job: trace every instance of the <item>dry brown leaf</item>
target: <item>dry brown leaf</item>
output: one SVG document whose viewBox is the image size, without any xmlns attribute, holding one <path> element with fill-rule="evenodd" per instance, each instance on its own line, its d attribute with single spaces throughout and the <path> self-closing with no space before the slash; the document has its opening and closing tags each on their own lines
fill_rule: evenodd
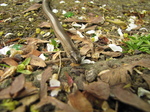
<svg viewBox="0 0 150 112">
<path fill-rule="evenodd" d="M 76 109 L 80 111 L 78 112 L 93 112 L 93 109 L 91 104 L 90 103 L 84 96 L 80 91 L 76 91 L 76 92 L 69 94 L 68 98 L 69 100 L 69 104 Z"/>
<path fill-rule="evenodd" d="M 26 55 L 28 55 L 32 52 L 37 49 L 37 46 L 33 44 L 31 44 L 26 46 L 25 46 L 22 48 L 23 52 L 23 56 Z"/>
<path fill-rule="evenodd" d="M 51 76 L 52 78 L 52 71 L 51 67 L 49 67 L 43 72 L 40 84 L 40 98 L 47 97 L 47 86 L 46 82 Z"/>
<path fill-rule="evenodd" d="M 90 26 L 82 30 L 83 29 L 79 29 L 79 31 L 86 32 L 84 31 L 94 30 L 96 30 L 94 29 L 98 26 L 97 25 L 93 25 L 91 26 Z"/>
<path fill-rule="evenodd" d="M 57 52 L 53 55 L 52 60 L 56 60 L 57 58 L 58 57 L 59 57 L 61 52 Z"/>
<path fill-rule="evenodd" d="M 33 51 L 26 55 L 30 55 L 31 54 L 36 56 L 40 56 L 40 54 L 43 54 L 41 52 L 37 50 L 33 50 Z"/>
<path fill-rule="evenodd" d="M 48 43 L 50 42 L 46 40 L 42 40 L 37 38 L 26 38 L 28 46 L 29 45 L 34 45 L 42 43 Z"/>
<path fill-rule="evenodd" d="M 54 97 L 46 96 L 48 97 L 43 97 L 40 101 L 35 107 L 37 109 L 46 104 L 52 103 L 53 105 L 66 112 L 80 112 L 69 105 L 62 102 L 58 100 Z"/>
<path fill-rule="evenodd" d="M 42 52 L 38 51 L 36 45 L 28 45 L 24 48 L 23 49 L 23 53 L 22 57 L 24 57 L 25 58 L 30 56 L 31 55 L 39 56 L 41 53 Z"/>
<path fill-rule="evenodd" d="M 117 85 L 111 88 L 111 94 L 116 98 L 118 98 L 116 99 L 122 102 L 135 107 L 144 111 L 145 112 L 149 112 L 150 110 L 150 105 L 149 104 L 145 102 L 141 99 L 135 94 L 134 94 L 128 90 L 123 88 L 123 85 Z"/>
<path fill-rule="evenodd" d="M 23 97 L 31 95 L 36 94 L 39 92 L 39 89 L 32 85 L 34 84 L 31 82 L 25 82 L 25 86 L 23 91 L 22 91 L 18 94 L 17 98 Z"/>
<path fill-rule="evenodd" d="M 100 24 L 98 23 L 103 24 L 105 20 L 104 17 L 100 16 L 96 16 L 98 17 L 90 17 L 86 19 L 82 20 L 74 18 L 68 18 L 63 21 L 66 22 L 72 22 L 83 23 L 87 23 Z"/>
<path fill-rule="evenodd" d="M 26 112 L 26 107 L 22 105 L 23 106 L 20 106 L 11 112 Z"/>
<path fill-rule="evenodd" d="M 1 90 L 0 93 L 0 99 L 6 99 L 11 98 L 10 92 L 11 88 L 10 86 L 6 88 Z"/>
<path fill-rule="evenodd" d="M 108 103 L 105 101 L 104 101 L 102 105 L 103 112 L 116 112 L 116 111 L 110 108 Z"/>
<path fill-rule="evenodd" d="M 32 104 L 30 103 L 32 103 L 39 99 L 39 94 L 33 94 L 35 95 L 28 96 L 20 100 L 20 101 L 24 106 L 28 106 Z"/>
<path fill-rule="evenodd" d="M 3 61 L 3 62 L 11 66 L 17 66 L 19 64 L 12 58 L 5 58 L 1 60 Z"/>
<path fill-rule="evenodd" d="M 41 7 L 41 4 L 35 3 L 37 4 L 34 4 L 24 11 L 21 13 L 25 13 L 30 11 L 37 10 Z"/>
<path fill-rule="evenodd" d="M 137 66 L 141 66 L 145 67 L 150 68 L 150 59 L 143 59 L 139 61 L 136 61 L 130 64 L 131 65 L 126 65 L 113 69 L 108 70 L 110 71 L 105 72 L 101 71 L 98 75 L 102 81 L 109 83 L 110 85 L 114 85 L 120 83 L 130 83 L 131 79 L 129 73 L 129 71 L 131 75 L 132 74 L 133 68 L 133 67 Z"/>
<path fill-rule="evenodd" d="M 2 70 L 0 70 L 0 78 L 4 73 L 4 71 Z"/>
<path fill-rule="evenodd" d="M 65 22 L 75 22 L 82 23 L 86 23 L 88 21 L 86 20 L 82 20 L 74 18 L 68 18 L 62 21 Z"/>
<path fill-rule="evenodd" d="M 149 87 L 150 90 L 150 75 L 142 74 L 140 74 L 142 77 L 147 83 Z"/>
<path fill-rule="evenodd" d="M 21 75 L 20 75 L 17 77 L 16 77 L 11 86 L 11 89 L 10 94 L 14 96 L 13 97 L 15 97 L 15 95 L 19 93 L 24 87 L 25 83 L 25 78 L 23 74 Z"/>
<path fill-rule="evenodd" d="M 41 67 L 45 67 L 46 65 L 44 61 L 40 58 L 34 55 L 30 55 L 31 59 L 30 61 L 30 65 L 38 66 Z"/>
<path fill-rule="evenodd" d="M 119 25 L 122 29 L 126 29 L 127 28 L 127 24 L 125 22 L 118 19 L 114 19 L 116 20 L 106 20 L 109 22 Z"/>
<path fill-rule="evenodd" d="M 103 52 L 99 52 L 101 53 L 108 56 L 113 57 L 118 57 L 122 55 L 122 53 L 120 52 L 108 52 L 110 51 L 105 52 L 101 51 Z"/>
<path fill-rule="evenodd" d="M 133 65 L 124 65 L 126 66 L 119 67 L 115 69 L 111 69 L 108 71 L 103 73 L 103 71 L 98 74 L 99 77 L 100 75 L 100 79 L 105 82 L 109 83 L 110 85 L 114 85 L 120 83 L 130 83 L 131 80 L 129 74 L 128 73 L 129 71 L 132 75 L 132 69 Z"/>
<path fill-rule="evenodd" d="M 23 75 L 18 76 L 13 82 L 12 85 L 0 91 L 0 99 L 9 98 L 18 98 L 31 95 L 33 94 L 37 94 L 39 92 L 37 91 L 38 89 L 32 85 L 32 82 L 25 82 L 25 79 Z"/>
<path fill-rule="evenodd" d="M 109 96 L 110 92 L 110 89 L 108 84 L 104 82 L 100 81 L 96 82 L 95 82 L 88 84 L 90 85 L 85 85 L 85 86 L 84 90 L 89 93 L 98 98 L 101 99 L 107 100 Z"/>
<path fill-rule="evenodd" d="M 16 72 L 17 68 L 17 66 L 12 66 L 8 69 L 7 70 L 7 71 L 3 73 L 1 77 L 0 76 L 0 81 L 1 81 L 12 75 Z"/>
<path fill-rule="evenodd" d="M 82 42 L 83 45 L 80 49 L 80 54 L 82 55 L 86 55 L 89 50 L 92 50 L 93 52 L 93 44 L 90 40 L 86 39 L 83 39 Z"/>
<path fill-rule="evenodd" d="M 50 22 L 43 22 L 37 26 L 41 27 L 39 28 L 50 28 L 51 26 Z"/>
<path fill-rule="evenodd" d="M 95 107 L 93 108 L 101 109 L 102 103 L 103 105 L 104 100 L 98 98 L 94 96 L 90 93 L 85 91 L 83 91 L 83 94 L 92 105 L 93 106 Z"/>
<path fill-rule="evenodd" d="M 89 45 L 84 45 L 84 46 L 80 48 L 80 54 L 82 55 L 86 55 L 88 51 L 92 49 Z"/>
<path fill-rule="evenodd" d="M 90 23 L 97 24 L 103 24 L 105 20 L 103 16 L 99 16 L 95 17 L 89 17 L 87 21 Z"/>
</svg>

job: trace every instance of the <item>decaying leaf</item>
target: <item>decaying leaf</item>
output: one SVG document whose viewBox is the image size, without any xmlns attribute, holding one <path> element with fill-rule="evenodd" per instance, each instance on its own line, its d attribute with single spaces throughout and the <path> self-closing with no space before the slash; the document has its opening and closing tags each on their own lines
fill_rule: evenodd
<svg viewBox="0 0 150 112">
<path fill-rule="evenodd" d="M 35 3 L 37 4 L 34 4 L 24 11 L 21 13 L 25 13 L 30 11 L 37 10 L 41 7 L 41 4 Z"/>
<path fill-rule="evenodd" d="M 102 108 L 104 112 L 116 112 L 116 111 L 110 108 L 108 103 L 105 101 L 102 103 Z"/>
<path fill-rule="evenodd" d="M 114 19 L 116 20 L 106 20 L 106 21 L 119 25 L 122 29 L 126 29 L 127 28 L 127 24 L 125 22 L 118 19 Z"/>
<path fill-rule="evenodd" d="M 91 50 L 91 47 L 88 45 L 83 45 L 85 46 L 81 47 L 80 51 L 81 55 L 86 55 L 89 50 Z"/>
<path fill-rule="evenodd" d="M 16 94 L 24 88 L 25 82 L 25 78 L 23 74 L 21 75 L 20 75 L 17 77 L 16 77 L 11 86 L 11 89 L 10 94 L 13 95 L 14 98 L 15 94 Z"/>
<path fill-rule="evenodd" d="M 123 88 L 123 85 L 117 85 L 111 88 L 111 94 L 116 98 L 118 98 L 116 99 L 122 102 L 135 107 L 144 111 L 145 112 L 149 112 L 150 110 L 150 105 L 149 104 L 145 102 L 141 99 L 135 94 L 128 90 Z"/>
<path fill-rule="evenodd" d="M 122 55 L 122 53 L 120 52 L 112 52 L 106 51 L 108 52 L 103 51 L 99 52 L 101 53 L 108 56 L 113 57 L 118 57 Z"/>
<path fill-rule="evenodd" d="M 40 58 L 34 55 L 30 55 L 31 59 L 30 64 L 31 65 L 42 67 L 45 67 L 46 65 L 44 61 Z"/>
<path fill-rule="evenodd" d="M 88 18 L 88 22 L 90 23 L 97 24 L 103 24 L 105 20 L 103 16 L 98 16 L 96 17 L 92 17 Z"/>
<path fill-rule="evenodd" d="M 39 100 L 39 95 L 37 94 L 33 94 L 35 95 L 28 96 L 20 100 L 20 101 L 24 106 L 28 106 L 32 103 L 36 101 L 38 98 Z"/>
<path fill-rule="evenodd" d="M 84 90 L 89 93 L 98 98 L 101 99 L 107 100 L 109 96 L 110 90 L 109 85 L 107 83 L 100 81 L 96 82 L 95 82 L 88 84 L 90 85 L 85 85 Z"/>
<path fill-rule="evenodd" d="M 42 77 L 40 84 L 40 98 L 46 97 L 47 95 L 47 87 L 46 80 L 47 82 L 49 78 L 52 77 L 52 71 L 51 67 L 49 67 L 43 72 Z"/>
<path fill-rule="evenodd" d="M 1 90 L 0 93 L 0 99 L 9 98 L 17 98 L 26 96 L 31 95 L 37 93 L 37 88 L 33 86 L 31 82 L 25 82 L 25 78 L 24 75 L 21 75 L 17 77 L 16 78 L 12 83 L 12 85 L 10 85 L 10 86 L 6 88 Z"/>
<path fill-rule="evenodd" d="M 24 106 L 19 106 L 19 107 L 12 111 L 13 112 L 25 112 L 26 111 L 26 107 Z"/>
<path fill-rule="evenodd" d="M 2 60 L 2 61 L 11 66 L 17 66 L 19 64 L 12 58 L 5 58 L 3 59 Z"/>
<path fill-rule="evenodd" d="M 34 45 L 42 43 L 48 43 L 50 42 L 46 40 L 42 40 L 37 38 L 26 38 L 28 46 L 29 45 Z"/>
<path fill-rule="evenodd" d="M 30 56 L 31 55 L 39 56 L 41 53 L 41 52 L 37 50 L 37 46 L 33 44 L 30 44 L 26 46 L 23 48 L 23 53 L 22 57 L 24 57 L 25 58 Z"/>
<path fill-rule="evenodd" d="M 35 107 L 37 109 L 46 104 L 52 103 L 53 105 L 65 112 L 79 112 L 79 111 L 75 109 L 68 104 L 66 104 L 58 100 L 54 97 L 46 96 L 48 97 L 43 97 L 41 100 Z"/>
<path fill-rule="evenodd" d="M 84 39 L 82 40 L 82 44 L 84 44 L 80 49 L 80 54 L 83 55 L 88 54 L 86 53 L 90 50 L 93 50 L 93 44 L 90 40 Z"/>
<path fill-rule="evenodd" d="M 51 26 L 52 25 L 48 22 L 43 22 L 37 26 L 41 27 L 39 28 L 50 28 Z"/>
<path fill-rule="evenodd" d="M 4 71 L 2 70 L 0 70 L 0 78 L 4 73 Z"/>
<path fill-rule="evenodd" d="M 134 67 L 137 66 L 141 66 L 149 68 L 150 66 L 150 59 L 143 59 L 139 61 L 136 61 L 132 63 L 129 65 L 124 65 L 120 67 L 113 69 L 108 70 L 107 72 L 103 72 L 103 71 L 98 74 L 99 75 L 101 80 L 105 82 L 107 82 L 111 85 L 114 85 L 120 83 L 130 83 L 131 79 L 129 73 L 132 74 L 133 70 Z"/>
<path fill-rule="evenodd" d="M 98 23 L 103 24 L 105 20 L 104 17 L 100 16 L 96 16 L 98 17 L 90 17 L 86 19 L 81 20 L 81 19 L 72 18 L 68 18 L 63 21 L 66 22 L 72 22 L 83 23 L 87 23 L 100 24 Z"/>
<path fill-rule="evenodd" d="M 16 72 L 17 68 L 17 66 L 11 66 L 7 71 L 3 73 L 0 79 L 0 81 L 1 81 L 12 75 Z"/>
<path fill-rule="evenodd" d="M 39 93 L 38 92 L 38 88 L 35 87 L 32 83 L 33 82 L 25 82 L 25 85 L 23 91 L 20 92 L 17 97 L 18 97 L 18 98 L 27 96 L 35 94 Z"/>
<path fill-rule="evenodd" d="M 21 50 L 17 50 L 13 48 L 10 50 L 10 57 L 13 57 L 17 54 L 22 54 L 24 52 Z"/>
<path fill-rule="evenodd" d="M 150 90 L 150 75 L 142 74 L 140 74 L 142 77 L 147 83 L 149 87 Z"/>
<path fill-rule="evenodd" d="M 69 97 L 69 104 L 76 109 L 80 111 L 78 112 L 93 112 L 93 110 L 92 106 L 88 100 L 87 100 L 85 96 L 84 98 L 84 96 L 80 91 L 76 91 L 76 92 L 69 94 L 68 99 Z"/>
<path fill-rule="evenodd" d="M 9 85 L 9 87 L 1 90 L 0 93 L 0 99 L 4 99 L 11 98 L 11 96 L 9 92 L 10 92 L 11 87 Z"/>
</svg>

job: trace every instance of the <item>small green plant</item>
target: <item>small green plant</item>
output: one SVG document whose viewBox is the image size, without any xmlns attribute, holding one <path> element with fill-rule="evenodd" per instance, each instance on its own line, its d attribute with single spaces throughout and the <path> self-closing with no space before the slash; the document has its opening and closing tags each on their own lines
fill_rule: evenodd
<svg viewBox="0 0 150 112">
<path fill-rule="evenodd" d="M 146 52 L 146 53 L 150 54 L 150 35 L 146 35 L 142 36 L 138 36 L 132 37 L 134 36 L 129 37 L 129 40 L 123 43 L 125 43 L 125 47 L 124 45 L 123 47 L 125 51 L 125 52 L 130 53 L 134 53 L 135 50 L 138 50 L 142 52 Z"/>
<path fill-rule="evenodd" d="M 0 105 L 0 108 L 2 108 L 2 107 L 7 109 L 8 110 L 12 111 L 13 110 L 14 110 L 19 103 L 19 102 L 14 100 L 14 101 L 10 99 L 6 99 L 2 101 Z"/>
<path fill-rule="evenodd" d="M 26 66 L 30 63 L 31 58 L 26 58 L 22 63 L 17 66 L 17 72 L 25 74 L 31 74 L 32 72 L 28 70 L 26 70 Z"/>
<path fill-rule="evenodd" d="M 68 12 L 63 15 L 68 18 L 74 16 L 74 13 L 72 12 Z"/>
</svg>

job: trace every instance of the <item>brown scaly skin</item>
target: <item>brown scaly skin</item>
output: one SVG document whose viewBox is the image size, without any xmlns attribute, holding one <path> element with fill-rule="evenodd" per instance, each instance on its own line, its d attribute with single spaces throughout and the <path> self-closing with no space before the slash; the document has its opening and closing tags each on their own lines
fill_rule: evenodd
<svg viewBox="0 0 150 112">
<path fill-rule="evenodd" d="M 70 38 L 66 33 L 58 20 L 51 10 L 49 5 L 49 3 L 50 5 L 49 0 L 43 0 L 42 6 L 43 10 L 44 13 L 49 20 L 51 24 L 53 29 L 54 29 L 54 32 L 57 37 L 61 42 L 61 45 L 62 43 L 64 49 L 69 57 L 69 58 L 73 59 L 73 61 L 77 62 L 75 63 L 80 63 L 81 61 L 81 57 L 78 50 L 77 49 L 74 45 Z"/>
</svg>

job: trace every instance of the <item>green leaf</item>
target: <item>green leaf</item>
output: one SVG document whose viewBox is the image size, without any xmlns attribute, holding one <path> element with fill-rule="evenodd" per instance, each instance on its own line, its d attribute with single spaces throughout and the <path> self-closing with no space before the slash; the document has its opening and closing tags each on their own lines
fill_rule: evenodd
<svg viewBox="0 0 150 112">
<path fill-rule="evenodd" d="M 20 64 L 17 66 L 17 70 L 24 70 L 26 68 L 24 64 Z"/>
<path fill-rule="evenodd" d="M 64 16 L 69 18 L 70 17 L 74 16 L 74 13 L 72 12 L 68 12 L 64 14 Z"/>
<path fill-rule="evenodd" d="M 54 45 L 54 47 L 57 47 L 57 43 L 56 40 L 52 39 L 51 40 L 52 45 Z"/>
<path fill-rule="evenodd" d="M 8 65 L 4 64 L 0 64 L 0 66 L 7 67 L 11 67 Z"/>
<path fill-rule="evenodd" d="M 18 70 L 16 71 L 23 74 L 27 74 L 28 75 L 32 73 L 31 71 L 27 70 Z"/>
<path fill-rule="evenodd" d="M 23 46 L 20 44 L 16 44 L 11 47 L 17 50 L 21 50 L 19 49 Z"/>
<path fill-rule="evenodd" d="M 21 63 L 24 64 L 25 66 L 28 65 L 30 62 L 31 58 L 27 58 Z"/>
<path fill-rule="evenodd" d="M 139 36 L 133 37 L 129 37 L 129 40 L 125 42 L 124 42 L 126 46 L 125 45 L 124 50 L 128 51 L 128 53 L 132 51 L 133 50 L 137 50 L 148 53 L 149 55 L 150 51 L 150 35 L 146 35 L 144 36 Z"/>
<path fill-rule="evenodd" d="M 1 105 L 0 103 L 0 106 L 2 106 L 11 111 L 15 109 L 15 107 L 20 103 L 17 101 L 12 101 L 9 99 L 5 100 L 4 99 Z"/>
</svg>

